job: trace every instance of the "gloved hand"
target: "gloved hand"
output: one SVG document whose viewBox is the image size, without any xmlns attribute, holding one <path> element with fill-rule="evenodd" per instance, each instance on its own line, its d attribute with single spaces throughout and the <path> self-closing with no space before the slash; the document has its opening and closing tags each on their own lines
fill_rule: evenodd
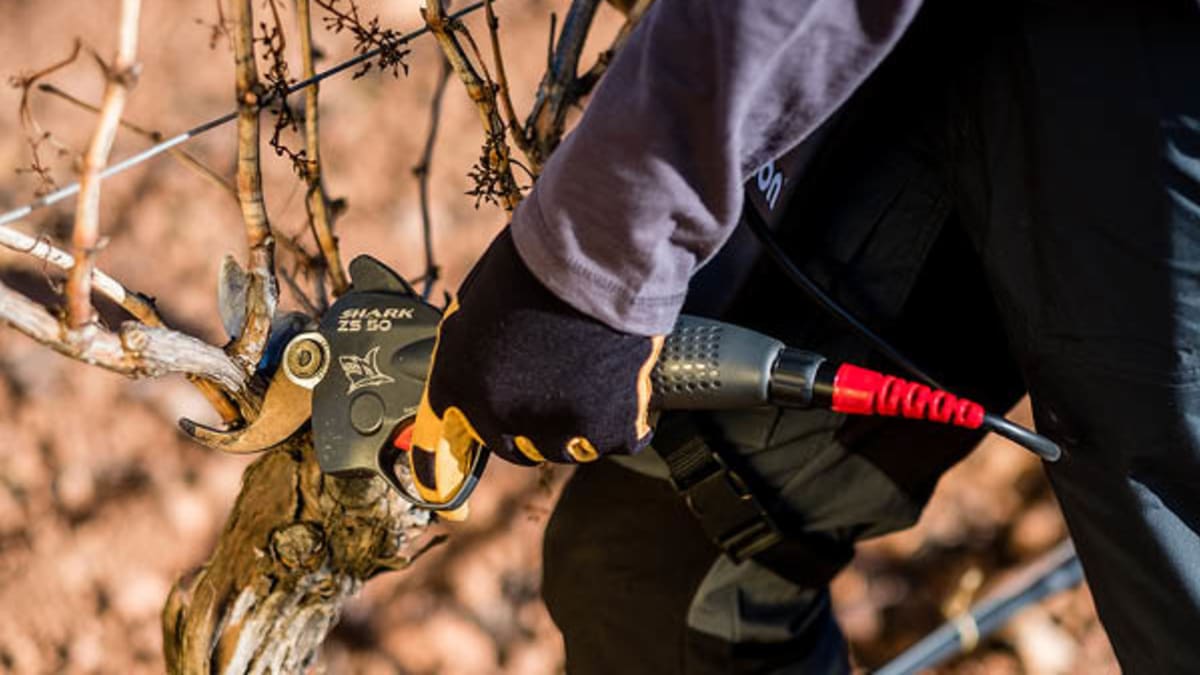
<svg viewBox="0 0 1200 675">
<path fill-rule="evenodd" d="M 480 443 L 505 460 L 520 464 L 589 462 L 609 453 L 635 454 L 649 443 L 648 407 L 651 393 L 650 374 L 663 343 L 663 337 L 647 337 L 619 332 L 574 309 L 545 288 L 524 265 L 507 229 L 500 234 L 468 276 L 442 319 L 425 389 L 413 430 L 410 470 L 423 499 L 444 503 L 454 496 L 468 468 L 471 455 Z M 442 514 L 450 519 L 462 519 L 466 514 L 462 511 Z"/>
</svg>

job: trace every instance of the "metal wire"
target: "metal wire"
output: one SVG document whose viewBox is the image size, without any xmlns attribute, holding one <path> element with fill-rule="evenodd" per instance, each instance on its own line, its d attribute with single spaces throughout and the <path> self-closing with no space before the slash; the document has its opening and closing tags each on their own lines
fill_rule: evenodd
<svg viewBox="0 0 1200 675">
<path fill-rule="evenodd" d="M 203 123 L 137 153 L 105 168 L 98 174 L 101 181 L 123 172 L 189 140 L 236 119 L 237 113 L 234 111 Z M 0 225 L 5 225 L 28 216 L 35 211 L 52 205 L 78 193 L 80 186 L 75 182 L 47 194 L 25 205 L 0 214 Z M 286 89 L 286 95 L 290 95 L 354 67 L 379 55 L 383 48 L 375 48 L 340 63 L 309 78 L 297 82 Z M 486 4 L 480 0 L 450 15 L 450 20 L 456 20 L 482 8 Z M 430 29 L 426 26 L 405 35 L 400 39 L 399 44 L 404 44 L 427 33 Z M 273 93 L 264 97 L 261 105 L 265 106 L 276 97 Z"/>
</svg>

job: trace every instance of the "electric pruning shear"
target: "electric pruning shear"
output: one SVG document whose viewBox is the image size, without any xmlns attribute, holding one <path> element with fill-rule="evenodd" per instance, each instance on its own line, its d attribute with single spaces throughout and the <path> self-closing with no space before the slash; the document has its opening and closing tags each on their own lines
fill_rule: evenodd
<svg viewBox="0 0 1200 675">
<path fill-rule="evenodd" d="M 352 285 L 318 321 L 287 339 L 266 391 L 258 418 L 239 428 L 220 430 L 182 419 L 183 431 L 207 446 L 233 453 L 251 453 L 265 450 L 286 440 L 310 422 L 319 468 L 326 474 L 342 476 L 380 476 L 407 501 L 421 508 L 450 511 L 464 504 L 479 482 L 489 457 L 487 447 L 473 448 L 464 480 L 444 503 L 419 498 L 409 478 L 404 453 L 411 451 L 411 433 L 435 343 L 441 311 L 426 301 L 400 276 L 376 259 L 363 254 L 350 263 Z M 897 416 L 968 428 L 993 430 L 1052 462 L 1062 453 L 1055 443 L 985 410 L 979 404 L 944 391 L 846 363 L 832 363 L 816 353 L 791 348 L 756 331 L 708 319 L 683 315 L 667 340 L 652 374 L 654 410 L 728 410 L 772 405 L 790 408 L 823 408 L 846 414 Z"/>
</svg>

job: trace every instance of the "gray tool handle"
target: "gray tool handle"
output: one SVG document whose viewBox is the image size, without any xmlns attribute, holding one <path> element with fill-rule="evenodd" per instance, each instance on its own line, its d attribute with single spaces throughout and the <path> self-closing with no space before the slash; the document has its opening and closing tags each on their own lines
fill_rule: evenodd
<svg viewBox="0 0 1200 675">
<path fill-rule="evenodd" d="M 823 360 L 818 355 L 787 349 L 782 342 L 751 330 L 709 319 L 683 315 L 667 338 L 651 378 L 653 386 L 652 408 L 659 410 L 729 410 L 773 404 L 805 407 L 811 399 L 811 389 L 817 368 Z M 787 372 L 776 373 L 782 364 Z"/>
</svg>

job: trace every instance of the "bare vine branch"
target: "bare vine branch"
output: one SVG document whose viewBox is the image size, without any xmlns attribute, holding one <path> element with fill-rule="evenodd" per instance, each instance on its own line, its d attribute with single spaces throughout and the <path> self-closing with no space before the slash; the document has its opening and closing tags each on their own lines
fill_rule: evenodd
<svg viewBox="0 0 1200 675">
<path fill-rule="evenodd" d="M 498 108 L 495 86 L 478 56 L 478 49 L 465 26 L 448 18 L 439 1 L 435 0 L 422 7 L 422 16 L 441 47 L 445 56 L 464 85 L 479 114 L 485 135 L 480 161 L 469 174 L 476 182 L 476 188 L 468 194 L 475 195 L 477 207 L 481 200 L 498 202 L 505 210 L 511 212 L 522 199 L 521 191 L 512 173 L 511 153 L 506 141 L 507 130 Z M 461 32 L 477 57 L 479 70 L 471 61 L 456 36 Z"/>
<path fill-rule="evenodd" d="M 76 291 L 76 298 L 85 297 L 87 313 L 91 312 L 91 290 L 96 291 L 114 302 L 147 327 L 164 328 L 164 323 L 151 298 L 131 290 L 90 264 L 87 272 L 86 291 Z M 29 97 L 34 84 L 42 92 L 51 94 L 102 116 L 98 126 L 111 125 L 114 118 L 118 124 L 157 141 L 163 136 L 120 119 L 121 110 L 107 109 L 88 104 L 52 85 L 37 81 L 74 61 L 79 48 L 77 43 L 76 52 L 66 59 L 33 74 L 18 79 L 22 89 L 21 118 L 28 129 L 40 129 L 32 114 Z M 0 245 L 31 256 L 73 274 L 82 274 L 83 266 L 77 265 L 77 257 L 52 245 L 48 240 L 31 236 L 5 226 L 0 226 Z M 192 375 L 188 376 L 225 422 L 240 420 L 241 412 L 222 389 L 211 381 Z M 127 29 L 136 33 L 136 15 L 122 24 L 122 45 L 117 63 L 123 58 L 127 66 L 124 73 L 114 70 L 116 66 L 104 68 L 110 82 L 106 90 L 105 104 L 110 105 L 113 99 L 107 95 L 114 78 L 130 78 L 131 54 L 136 51 L 136 42 L 130 46 Z M 172 149 L 172 154 L 233 194 L 231 186 L 212 170 L 182 150 Z M 73 342 L 81 343 L 68 348 L 58 348 L 62 353 L 79 358 L 88 356 L 87 339 L 79 340 L 77 334 Z M 111 128 L 99 136 L 115 133 L 115 128 Z M 43 138 L 49 138 L 49 132 L 39 131 Z M 99 218 L 94 209 L 90 217 Z M 35 147 L 34 165 L 38 164 Z"/>
<path fill-rule="evenodd" d="M 152 326 L 161 326 L 161 320 L 151 302 L 140 294 L 129 290 L 119 282 L 99 269 L 93 268 L 91 283 L 96 291 L 116 303 L 140 321 Z M 26 254 L 64 270 L 69 270 L 75 265 L 75 259 L 70 253 L 54 246 L 44 238 L 36 238 L 6 226 L 0 226 L 0 245 L 15 251 Z"/>
<path fill-rule="evenodd" d="M 246 375 L 222 351 L 194 338 L 168 329 L 131 322 L 123 323 L 118 335 L 98 327 L 92 339 L 85 343 L 69 339 L 62 323 L 39 304 L 0 283 L 0 320 L 45 346 L 72 358 L 132 377 L 155 377 L 171 372 L 195 375 L 237 395 L 246 392 Z"/>
<path fill-rule="evenodd" d="M 531 154 L 528 158 L 533 172 L 537 174 L 557 145 L 563 134 L 567 113 L 572 105 L 578 101 L 579 95 L 575 89 L 580 55 L 597 10 L 600 0 L 573 0 L 563 23 L 559 40 L 548 68 L 539 86 L 533 106 L 524 126 L 525 132 L 530 135 Z"/>
<path fill-rule="evenodd" d="M 605 71 L 613 56 L 624 44 L 633 29 L 654 0 L 608 0 L 611 4 L 625 15 L 626 20 L 610 47 L 598 55 L 596 63 L 582 75 L 578 75 L 580 56 L 600 0 L 575 0 L 570 7 L 557 43 L 555 44 L 556 15 L 552 14 L 546 71 L 538 88 L 534 104 L 524 124 L 519 123 L 511 98 L 499 35 L 499 21 L 494 12 L 492 0 L 485 0 L 486 17 L 496 71 L 495 96 L 504 112 L 507 126 L 514 143 L 522 152 L 528 163 L 527 172 L 535 179 L 547 159 L 562 139 L 568 111 L 591 91 Z M 482 173 L 477 166 L 473 176 L 478 180 Z"/>
<path fill-rule="evenodd" d="M 260 106 L 266 92 L 258 79 L 255 57 L 251 0 L 233 0 L 234 43 L 236 80 L 238 147 L 236 185 L 247 237 L 249 253 L 244 327 L 228 348 L 231 355 L 249 373 L 253 372 L 261 356 L 270 332 L 270 325 L 277 301 L 278 291 L 274 268 L 274 242 L 263 197 L 259 147 L 260 139 L 259 120 Z"/>
<path fill-rule="evenodd" d="M 137 75 L 136 54 L 141 0 L 122 0 L 117 55 L 111 67 L 101 64 L 105 71 L 107 81 L 96 127 L 83 160 L 73 233 L 73 256 L 75 260 L 68 277 L 66 292 L 69 327 L 78 331 L 93 322 L 94 314 L 91 302 L 91 273 L 99 239 L 100 172 L 106 164 L 118 130 L 128 90 L 134 84 Z"/>
<path fill-rule="evenodd" d="M 633 29 L 640 21 L 654 0 L 623 0 L 619 3 L 613 0 L 608 1 L 626 16 L 626 21 L 618 32 L 609 48 L 599 54 L 595 63 L 584 73 L 578 77 L 575 84 L 576 96 L 581 97 L 588 94 L 606 71 L 613 57 L 624 45 Z"/>
<path fill-rule="evenodd" d="M 143 324 L 152 328 L 165 328 L 165 324 L 150 298 L 129 289 L 115 279 L 100 270 L 93 268 L 91 284 L 94 290 L 116 303 Z M 0 245 L 28 255 L 64 270 L 70 270 L 74 265 L 74 258 L 67 252 L 52 245 L 45 238 L 36 238 L 6 226 L 0 226 Z M 221 389 L 210 380 L 189 374 L 189 378 L 205 397 L 224 421 L 229 423 L 240 419 L 240 412 Z M 0 321 L 5 319 L 0 311 Z"/>
<path fill-rule="evenodd" d="M 341 258 L 337 239 L 333 232 L 333 216 L 323 180 L 320 154 L 319 131 L 319 85 L 314 84 L 306 89 L 305 108 L 305 133 L 308 168 L 306 173 L 307 191 L 306 203 L 311 228 L 320 249 L 331 284 L 334 295 L 340 295 L 348 289 L 349 283 Z M 303 77 L 307 79 L 315 76 L 314 51 L 309 0 L 296 0 L 297 16 L 300 31 Z"/>
</svg>

